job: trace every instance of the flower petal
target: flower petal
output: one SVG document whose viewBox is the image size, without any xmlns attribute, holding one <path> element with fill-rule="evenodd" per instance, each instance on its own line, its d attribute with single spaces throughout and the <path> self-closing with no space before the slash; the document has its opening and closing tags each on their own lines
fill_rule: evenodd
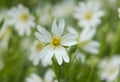
<svg viewBox="0 0 120 82">
<path fill-rule="evenodd" d="M 49 71 L 48 69 L 44 76 L 44 82 L 54 82 L 53 79 L 55 78 L 55 74 L 54 74 L 53 70 L 49 69 Z"/>
<path fill-rule="evenodd" d="M 43 58 L 47 53 L 47 51 L 51 49 L 51 45 L 47 45 L 49 46 L 44 47 L 40 52 L 38 56 L 38 58 Z"/>
<path fill-rule="evenodd" d="M 44 28 L 40 26 L 37 26 L 37 28 L 39 32 L 35 32 L 35 36 L 42 42 L 50 42 L 51 40 L 51 36 L 49 32 Z"/>
<path fill-rule="evenodd" d="M 52 26 L 52 32 L 54 36 L 55 37 L 59 37 L 63 34 L 65 23 L 63 19 L 60 20 L 58 28 L 57 26 L 56 19 L 54 19 Z"/>
<path fill-rule="evenodd" d="M 87 41 L 91 40 L 94 35 L 96 31 L 94 28 L 87 27 L 85 28 L 84 29 L 81 34 L 80 36 L 80 40 L 83 41 Z"/>
<path fill-rule="evenodd" d="M 63 33 L 65 25 L 65 23 L 64 19 L 61 19 L 58 26 L 59 35 L 57 36 L 61 36 Z"/>
<path fill-rule="evenodd" d="M 55 55 L 57 60 L 60 66 L 62 63 L 62 57 L 63 59 L 67 64 L 69 61 L 69 57 L 64 47 L 60 46 L 56 49 L 55 53 L 57 53 Z"/>
<path fill-rule="evenodd" d="M 100 45 L 97 41 L 92 41 L 85 46 L 83 48 L 85 51 L 93 54 L 97 54 L 99 51 L 99 49 L 97 49 L 101 46 Z"/>
<path fill-rule="evenodd" d="M 48 49 L 50 50 L 45 51 L 47 52 L 45 56 L 44 57 L 44 61 L 45 63 L 49 63 L 51 61 L 54 54 L 54 48 L 52 46 Z"/>
<path fill-rule="evenodd" d="M 61 47 L 61 51 L 63 52 L 62 55 L 63 59 L 67 64 L 69 61 L 69 57 L 64 47 Z"/>
<path fill-rule="evenodd" d="M 73 34 L 68 33 L 70 34 L 65 34 L 61 39 L 61 44 L 64 46 L 71 46 L 77 44 L 77 41 L 75 41 L 76 37 L 76 36 L 77 35 Z"/>
<path fill-rule="evenodd" d="M 63 61 L 62 60 L 62 52 L 61 54 L 62 50 L 61 52 L 60 47 L 59 47 L 55 49 L 55 57 L 59 65 L 61 65 Z"/>
<path fill-rule="evenodd" d="M 57 28 L 56 19 L 54 19 L 52 26 L 52 31 L 53 35 L 56 35 L 58 32 Z"/>
</svg>

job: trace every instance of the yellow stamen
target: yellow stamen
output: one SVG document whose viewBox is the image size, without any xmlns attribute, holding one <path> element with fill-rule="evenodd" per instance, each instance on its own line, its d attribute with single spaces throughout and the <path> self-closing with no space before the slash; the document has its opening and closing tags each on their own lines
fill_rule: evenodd
<svg viewBox="0 0 120 82">
<path fill-rule="evenodd" d="M 21 13 L 20 16 L 20 20 L 24 22 L 28 20 L 28 14 L 26 13 Z"/>
<path fill-rule="evenodd" d="M 36 46 L 36 51 L 38 52 L 42 49 L 43 45 L 41 43 L 37 43 Z"/>
<path fill-rule="evenodd" d="M 55 46 L 59 46 L 61 42 L 61 39 L 59 38 L 53 38 L 52 40 L 52 44 Z"/>
<path fill-rule="evenodd" d="M 90 12 L 86 12 L 84 16 L 87 20 L 90 20 L 92 17 L 92 13 Z"/>
<path fill-rule="evenodd" d="M 115 68 L 110 68 L 109 71 L 110 76 L 111 75 L 115 73 Z"/>
</svg>

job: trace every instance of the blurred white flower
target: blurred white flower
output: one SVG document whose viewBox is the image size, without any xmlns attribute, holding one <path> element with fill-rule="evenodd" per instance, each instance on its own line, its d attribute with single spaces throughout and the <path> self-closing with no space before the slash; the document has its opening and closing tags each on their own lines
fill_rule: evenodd
<svg viewBox="0 0 120 82">
<path fill-rule="evenodd" d="M 118 13 L 120 19 L 120 8 L 118 8 Z"/>
<path fill-rule="evenodd" d="M 25 82 L 59 82 L 55 79 L 55 75 L 52 69 L 48 69 L 45 74 L 43 78 L 42 78 L 38 75 L 34 73 L 33 73 L 28 77 L 26 78 Z"/>
<path fill-rule="evenodd" d="M 76 38 L 74 34 L 69 34 L 71 33 L 63 35 L 64 31 L 65 23 L 63 19 L 61 19 L 58 26 L 57 27 L 56 20 L 53 21 L 52 28 L 52 35 L 45 29 L 43 27 L 39 26 L 37 27 L 39 31 L 40 32 L 36 32 L 35 35 L 42 43 L 47 43 L 49 44 L 45 46 L 41 51 L 39 55 L 40 57 L 44 58 L 44 59 L 47 63 L 55 54 L 55 58 L 56 58 L 59 65 L 61 65 L 63 61 L 64 60 L 67 64 L 69 61 L 69 57 L 65 48 L 63 47 L 66 46 L 71 46 L 76 44 L 77 42 L 75 40 Z"/>
<path fill-rule="evenodd" d="M 78 36 L 77 40 L 78 42 L 78 46 L 84 50 L 85 51 L 92 54 L 97 54 L 99 51 L 99 49 L 98 49 L 100 46 L 99 42 L 92 40 L 92 39 L 95 34 L 96 30 L 93 28 L 92 28 L 87 27 L 83 29 L 83 30 L 79 35 L 78 33 L 75 29 L 71 28 L 68 28 L 68 31 L 76 35 L 77 38 Z"/>
<path fill-rule="evenodd" d="M 103 10 L 100 9 L 100 5 L 99 4 L 92 1 L 89 1 L 85 3 L 84 2 L 80 2 L 78 6 L 78 7 L 75 8 L 75 11 L 74 16 L 77 20 L 78 18 L 78 25 L 82 27 L 97 27 L 97 24 L 98 26 L 101 22 L 101 19 L 99 18 L 103 17 L 104 13 Z"/>
<path fill-rule="evenodd" d="M 120 56 L 114 56 L 111 58 L 110 59 L 106 58 L 102 60 L 101 61 L 99 65 L 99 70 L 100 68 L 99 72 L 101 80 L 106 80 L 108 82 L 112 82 L 116 79 L 117 79 L 118 74 L 119 76 L 120 64 Z"/>
<path fill-rule="evenodd" d="M 75 1 L 73 0 L 64 0 L 61 4 L 55 5 L 54 10 L 53 8 L 53 13 L 55 17 L 65 17 L 71 15 L 74 10 L 75 5 Z"/>
<path fill-rule="evenodd" d="M 34 18 L 30 13 L 28 9 L 29 8 L 27 8 L 22 5 L 18 5 L 18 7 L 16 7 L 12 8 L 9 12 L 8 10 L 8 14 L 7 12 L 9 19 L 8 18 L 8 22 L 10 25 L 14 25 L 16 30 L 17 30 L 20 36 L 23 36 L 24 34 L 29 35 L 31 34 L 31 28 L 33 28 L 35 24 L 34 22 Z"/>
<path fill-rule="evenodd" d="M 52 6 L 49 4 L 44 5 L 46 6 L 38 6 L 36 9 L 36 14 L 38 17 L 38 23 L 45 25 L 46 25 L 50 24 L 53 17 L 52 10 Z"/>
<path fill-rule="evenodd" d="M 42 65 L 45 67 L 52 64 L 52 60 L 50 60 L 50 61 L 46 63 L 45 61 L 44 63 L 44 59 L 38 57 L 40 52 L 45 45 L 40 42 L 41 41 L 36 40 L 33 44 L 31 48 L 30 55 L 29 57 L 31 61 L 32 61 L 34 65 L 38 65 L 40 60 L 41 60 Z"/>
<path fill-rule="evenodd" d="M 25 82 L 43 82 L 40 76 L 34 73 L 32 74 L 28 77 L 27 77 Z"/>
<path fill-rule="evenodd" d="M 49 71 L 48 69 L 44 76 L 44 82 L 57 82 L 59 81 L 55 80 L 55 75 L 53 71 L 54 70 L 49 69 Z"/>
</svg>

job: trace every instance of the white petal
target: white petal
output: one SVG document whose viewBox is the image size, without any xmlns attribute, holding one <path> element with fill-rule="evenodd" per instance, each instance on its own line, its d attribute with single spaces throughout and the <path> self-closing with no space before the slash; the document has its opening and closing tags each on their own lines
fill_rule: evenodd
<svg viewBox="0 0 120 82">
<path fill-rule="evenodd" d="M 35 75 L 34 73 L 30 75 L 26 80 L 26 82 L 43 82 L 41 77 L 39 77 L 36 73 Z"/>
<path fill-rule="evenodd" d="M 59 25 L 57 28 L 56 19 L 54 19 L 52 26 L 52 32 L 54 37 L 59 37 L 63 34 L 65 23 L 63 19 L 60 20 Z"/>
<path fill-rule="evenodd" d="M 87 41 L 91 40 L 94 35 L 96 31 L 94 28 L 87 27 L 85 28 L 84 29 L 81 34 L 80 36 L 80 40 L 83 41 Z"/>
<path fill-rule="evenodd" d="M 51 49 L 50 47 L 49 50 L 45 51 L 48 53 L 44 56 L 44 59 L 45 63 L 49 63 L 51 61 L 54 54 L 54 49 L 51 45 Z"/>
<path fill-rule="evenodd" d="M 60 53 L 62 56 L 63 60 L 67 63 L 69 62 L 69 57 L 64 47 L 60 46 L 59 49 L 59 51 L 62 53 Z"/>
<path fill-rule="evenodd" d="M 100 45 L 99 43 L 95 41 L 91 41 L 91 42 L 87 44 L 87 45 L 83 47 L 84 50 L 88 52 L 93 54 L 97 54 L 99 51 L 99 49 L 97 49 L 101 46 Z"/>
<path fill-rule="evenodd" d="M 74 39 L 76 39 L 76 35 L 74 34 L 72 34 L 68 33 L 70 34 L 65 34 L 61 39 L 61 44 L 64 46 L 71 46 L 77 44 L 77 41 Z"/>
<path fill-rule="evenodd" d="M 54 19 L 52 26 L 52 31 L 53 35 L 56 35 L 58 32 L 57 28 L 56 19 Z"/>
<path fill-rule="evenodd" d="M 104 12 L 100 10 L 101 11 L 98 11 L 94 13 L 94 17 L 97 18 L 104 16 Z"/>
<path fill-rule="evenodd" d="M 63 33 L 65 25 L 65 23 L 64 19 L 61 19 L 59 23 L 58 29 L 59 33 L 59 35 L 60 37 Z"/>
<path fill-rule="evenodd" d="M 98 48 L 100 47 L 100 43 L 96 41 L 92 41 L 88 44 L 91 45 L 93 45 Z"/>
<path fill-rule="evenodd" d="M 31 77 L 33 80 L 34 81 L 38 82 L 42 82 L 42 80 L 37 74 L 33 74 Z"/>
<path fill-rule="evenodd" d="M 36 32 L 34 33 L 37 38 L 38 39 L 42 42 L 46 43 L 51 41 L 44 36 L 39 33 L 40 32 Z"/>
<path fill-rule="evenodd" d="M 49 32 L 45 30 L 46 29 L 40 26 L 37 26 L 37 28 L 39 31 L 40 32 L 35 32 L 35 36 L 42 42 L 50 42 L 51 40 L 51 36 Z"/>
<path fill-rule="evenodd" d="M 50 42 L 51 40 L 51 36 L 49 32 L 44 28 L 39 25 L 38 24 L 37 28 L 39 32 L 36 32 L 35 35 L 41 42 Z"/>
<path fill-rule="evenodd" d="M 49 69 L 49 71 L 48 69 L 44 76 L 44 82 L 53 82 L 54 77 L 55 79 L 55 75 L 53 71 L 54 70 Z"/>
<path fill-rule="evenodd" d="M 40 52 L 38 56 L 38 58 L 42 58 L 46 55 L 48 50 L 51 49 L 51 45 L 47 45 L 49 46 L 44 47 Z"/>
<path fill-rule="evenodd" d="M 69 61 L 69 57 L 64 47 L 61 47 L 62 55 L 63 59 L 67 64 Z"/>
<path fill-rule="evenodd" d="M 59 65 L 61 65 L 63 61 L 62 60 L 62 54 L 60 48 L 61 47 L 59 47 L 55 49 L 55 57 Z"/>
<path fill-rule="evenodd" d="M 60 66 L 62 63 L 62 57 L 63 59 L 67 64 L 69 61 L 69 57 L 64 47 L 60 46 L 56 49 L 58 51 L 56 52 L 55 50 L 55 53 L 58 53 L 54 55 L 56 55 L 56 58 Z"/>
</svg>

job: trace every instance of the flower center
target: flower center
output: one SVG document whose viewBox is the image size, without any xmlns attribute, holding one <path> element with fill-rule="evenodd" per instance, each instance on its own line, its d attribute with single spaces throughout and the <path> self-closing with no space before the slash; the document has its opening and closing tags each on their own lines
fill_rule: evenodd
<svg viewBox="0 0 120 82">
<path fill-rule="evenodd" d="M 41 43 L 37 43 L 36 48 L 37 53 L 38 52 L 42 49 L 43 45 Z"/>
<path fill-rule="evenodd" d="M 92 17 L 92 13 L 90 12 L 86 12 L 84 16 L 87 20 L 90 20 Z"/>
<path fill-rule="evenodd" d="M 24 22 L 28 20 L 28 14 L 26 13 L 21 13 L 20 16 L 20 20 Z"/>
<path fill-rule="evenodd" d="M 52 44 L 55 46 L 59 46 L 61 42 L 61 39 L 59 38 L 53 38 L 52 40 Z"/>
<path fill-rule="evenodd" d="M 109 71 L 110 76 L 111 75 L 115 73 L 115 68 L 110 68 Z"/>
</svg>

